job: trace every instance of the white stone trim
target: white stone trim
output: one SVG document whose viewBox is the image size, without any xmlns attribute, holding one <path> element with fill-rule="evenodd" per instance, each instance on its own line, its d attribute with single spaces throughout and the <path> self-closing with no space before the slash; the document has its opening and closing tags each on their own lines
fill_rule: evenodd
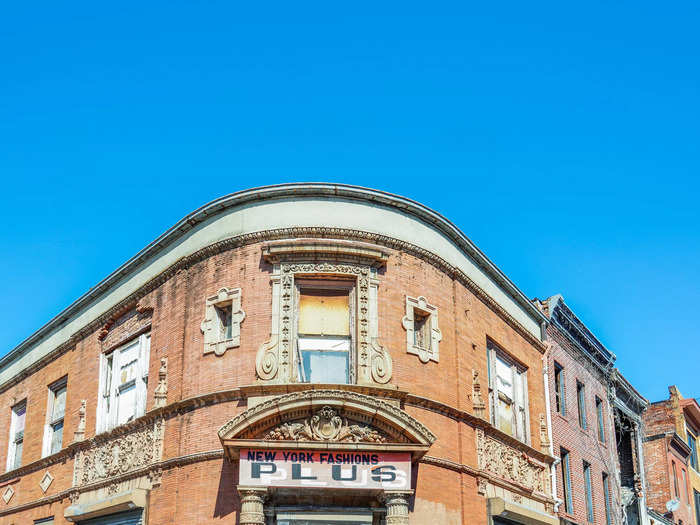
<svg viewBox="0 0 700 525">
<path fill-rule="evenodd" d="M 438 325 L 438 310 L 436 306 L 429 304 L 426 298 L 422 296 L 415 298 L 406 295 L 406 313 L 402 320 L 402 324 L 406 332 L 406 351 L 410 354 L 417 355 L 422 363 L 427 363 L 431 360 L 439 363 L 439 344 L 442 338 L 442 335 Z M 415 324 L 415 313 L 417 310 L 430 318 L 426 321 L 430 324 L 430 348 L 424 348 L 414 344 Z"/>
<path fill-rule="evenodd" d="M 228 289 L 224 287 L 219 290 L 217 294 L 206 299 L 205 313 L 205 317 L 200 326 L 204 336 L 204 354 L 214 353 L 215 355 L 220 356 L 224 354 L 226 350 L 240 346 L 240 324 L 245 318 L 245 313 L 241 307 L 241 288 Z M 216 309 L 231 305 L 231 338 L 221 339 L 220 333 L 219 321 Z"/>
<path fill-rule="evenodd" d="M 39 483 L 39 485 L 43 493 L 46 493 L 52 483 L 54 479 L 54 477 L 47 471 L 41 479 Z"/>
</svg>

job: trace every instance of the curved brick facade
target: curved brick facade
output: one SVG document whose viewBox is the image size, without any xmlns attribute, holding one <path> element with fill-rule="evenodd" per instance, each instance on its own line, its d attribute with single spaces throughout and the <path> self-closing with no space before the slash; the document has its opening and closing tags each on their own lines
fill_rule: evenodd
<svg viewBox="0 0 700 525">
<path fill-rule="evenodd" d="M 511 316 L 516 299 L 507 304 L 477 284 L 473 270 L 457 267 L 421 243 L 424 237 L 417 234 L 412 244 L 391 235 L 334 224 L 327 228 L 291 221 L 285 231 L 275 228 L 250 234 L 232 230 L 218 234 L 219 239 L 185 253 L 156 270 L 116 304 L 81 322 L 79 311 L 70 316 L 83 326 L 59 337 L 50 352 L 20 368 L 0 385 L 0 428 L 11 428 L 14 420 L 10 408 L 27 400 L 20 467 L 0 476 L 0 494 L 10 494 L 7 502 L 0 500 L 0 523 L 27 523 L 50 516 L 59 524 L 141 507 L 149 525 L 177 523 L 257 523 L 261 510 L 269 524 L 295 507 L 308 510 L 369 509 L 375 523 L 488 523 L 491 516 L 506 515 L 532 523 L 554 523 L 549 475 L 550 455 L 543 375 L 544 343 L 516 315 L 529 316 L 536 327 L 542 320 L 526 308 Z M 334 488 L 243 489 L 239 487 L 241 436 L 263 448 L 271 445 L 265 437 L 273 426 L 313 417 L 326 404 L 355 425 L 353 437 L 332 446 L 308 437 L 273 442 L 303 450 L 381 450 L 366 437 L 380 433 L 389 450 L 409 450 L 413 474 L 406 490 L 341 490 Z M 284 316 L 284 264 L 305 264 L 294 281 L 341 279 L 351 284 L 351 381 L 344 385 L 303 383 L 296 377 L 262 378 L 255 365 L 279 322 L 275 359 L 283 360 Z M 128 342 L 150 333 L 144 413 L 98 434 L 98 419 L 104 417 L 104 360 Z M 490 418 L 499 388 L 492 368 L 496 353 L 525 378 L 521 435 L 500 431 Z M 222 288 L 239 293 L 241 312 L 232 332 L 239 330 L 237 343 L 207 352 L 203 321 Z M 283 395 L 299 396 L 311 389 L 340 393 L 318 397 L 318 403 L 253 423 L 227 442 L 218 431 L 235 417 Z M 407 298 L 422 298 L 435 312 L 439 356 L 424 359 L 407 348 Z M 50 385 L 67 376 L 63 438 L 59 452 L 45 454 Z M 388 353 L 391 374 L 386 383 L 363 369 L 363 348 L 370 353 L 369 361 Z M 352 406 L 352 396 L 365 395 L 389 405 L 375 416 Z M 368 194 L 364 202 L 356 197 L 352 205 L 389 209 L 435 229 L 422 218 L 391 204 L 377 205 Z M 323 194 L 329 187 L 321 186 L 314 204 L 332 216 L 340 199 Z M 12 433 L 0 431 L 0 461 L 8 462 Z M 427 430 L 410 436 L 399 431 L 401 417 Z M 339 267 L 360 267 L 368 271 L 366 283 L 359 277 Z M 503 294 L 513 293 L 491 272 L 492 284 Z M 163 260 L 172 246 L 153 250 L 152 258 Z M 213 213 L 195 229 L 205 227 L 217 220 Z M 284 207 L 297 200 L 291 188 Z M 293 345 L 287 359 L 296 359 Z M 134 269 L 122 279 L 134 279 Z M 365 283 L 373 289 L 364 296 Z"/>
</svg>

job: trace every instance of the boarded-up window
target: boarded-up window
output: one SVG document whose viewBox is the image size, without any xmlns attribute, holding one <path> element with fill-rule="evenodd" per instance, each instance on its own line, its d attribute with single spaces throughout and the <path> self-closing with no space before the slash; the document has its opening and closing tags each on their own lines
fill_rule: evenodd
<svg viewBox="0 0 700 525">
<path fill-rule="evenodd" d="M 301 289 L 299 304 L 299 334 L 341 336 L 350 336 L 350 330 L 349 292 L 345 290 Z"/>
<path fill-rule="evenodd" d="M 351 334 L 350 292 L 349 288 L 326 288 L 319 285 L 299 288 L 297 339 L 299 373 L 302 381 L 316 383 L 350 383 L 350 360 Z"/>
<path fill-rule="evenodd" d="M 489 342 L 488 348 L 489 362 L 490 400 L 492 423 L 502 431 L 524 442 L 529 442 L 528 424 L 529 418 L 527 397 L 527 373 L 524 367 L 517 364 L 499 348 Z"/>
</svg>

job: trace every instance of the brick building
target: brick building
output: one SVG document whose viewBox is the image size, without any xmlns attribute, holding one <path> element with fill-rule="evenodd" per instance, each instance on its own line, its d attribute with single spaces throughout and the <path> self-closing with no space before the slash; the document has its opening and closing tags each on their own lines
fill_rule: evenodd
<svg viewBox="0 0 700 525">
<path fill-rule="evenodd" d="M 684 399 L 676 386 L 670 386 L 669 391 L 669 399 L 653 403 L 644 415 L 645 430 L 644 445 L 649 505 L 656 513 L 665 517 L 669 522 L 679 524 L 700 524 L 700 475 L 698 471 L 698 449 L 697 438 L 700 427 L 700 407 L 695 399 Z"/>
<path fill-rule="evenodd" d="M 249 525 L 374 524 L 557 524 L 549 477 L 551 463 L 544 374 L 546 317 L 449 221 L 418 203 L 378 191 L 341 185 L 300 184 L 259 188 L 220 198 L 190 214 L 0 360 L 0 460 L 7 468 L 0 478 L 0 524 L 79 523 L 83 525 L 205 523 Z"/>
<path fill-rule="evenodd" d="M 617 523 L 613 503 L 618 498 L 615 491 L 617 466 L 613 418 L 608 399 L 610 376 L 615 357 L 593 334 L 568 307 L 561 296 L 557 295 L 539 304 L 550 319 L 546 334 L 551 346 L 547 356 L 553 454 L 559 458 L 553 478 L 553 485 L 556 490 L 558 515 L 563 523 Z"/>
</svg>

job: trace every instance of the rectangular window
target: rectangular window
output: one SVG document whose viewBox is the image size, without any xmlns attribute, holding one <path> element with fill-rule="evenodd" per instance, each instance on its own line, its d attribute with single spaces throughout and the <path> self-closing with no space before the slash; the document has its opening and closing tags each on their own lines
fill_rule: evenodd
<svg viewBox="0 0 700 525">
<path fill-rule="evenodd" d="M 15 405 L 11 410 L 10 436 L 7 463 L 7 470 L 13 470 L 21 466 L 21 462 L 23 446 L 26 411 L 26 400 Z"/>
<path fill-rule="evenodd" d="M 555 393 L 556 409 L 562 416 L 566 416 L 566 407 L 565 384 L 565 379 L 564 368 L 559 363 L 555 362 L 554 365 Z"/>
<path fill-rule="evenodd" d="M 606 525 L 612 525 L 612 517 L 610 501 L 610 491 L 608 475 L 605 473 L 602 474 L 603 488 L 603 494 L 605 503 Z"/>
<path fill-rule="evenodd" d="M 573 514 L 573 507 L 571 486 L 570 463 L 569 453 L 566 449 L 560 448 L 561 459 L 562 481 L 563 501 L 564 499 L 565 510 L 567 514 Z"/>
<path fill-rule="evenodd" d="M 232 339 L 232 303 L 224 306 L 214 306 L 217 314 L 218 321 L 219 341 L 223 341 Z"/>
<path fill-rule="evenodd" d="M 594 517 L 593 498 L 592 494 L 591 473 L 591 465 L 585 461 L 583 463 L 583 467 L 585 486 L 586 505 L 587 511 L 587 519 L 589 523 L 594 523 Z"/>
<path fill-rule="evenodd" d="M 577 380 L 577 389 L 578 411 L 579 426 L 584 430 L 588 429 L 587 428 L 587 421 L 585 399 L 585 388 L 584 384 Z"/>
<path fill-rule="evenodd" d="M 694 496 L 696 515 L 696 520 L 699 525 L 700 523 L 700 492 L 694 490 Z"/>
<path fill-rule="evenodd" d="M 431 343 L 430 330 L 430 314 L 418 311 L 417 309 L 414 309 L 414 345 L 420 348 L 430 350 Z"/>
<path fill-rule="evenodd" d="M 492 424 L 504 432 L 524 442 L 529 442 L 529 434 L 528 430 L 529 420 L 527 390 L 527 371 L 493 343 L 488 342 L 489 362 L 490 401 Z"/>
<path fill-rule="evenodd" d="M 67 384 L 67 378 L 65 377 L 60 380 L 52 384 L 49 388 L 47 415 L 47 422 L 45 426 L 45 431 L 42 455 L 44 457 L 57 453 L 61 450 L 63 441 L 63 432 L 66 400 Z"/>
<path fill-rule="evenodd" d="M 351 382 L 351 306 L 352 284 L 340 281 L 336 283 L 327 281 L 311 282 L 300 281 L 298 292 L 298 336 L 297 343 L 299 374 L 302 382 L 315 383 L 333 383 L 346 384 Z"/>
<path fill-rule="evenodd" d="M 133 420 L 141 416 L 145 413 L 150 351 L 150 334 L 143 334 L 111 352 L 101 357 L 100 399 L 98 401 L 98 411 L 97 432 L 103 432 L 115 427 Z"/>
<path fill-rule="evenodd" d="M 601 399 L 597 396 L 595 397 L 596 409 L 597 420 L 598 426 L 598 438 L 601 443 L 605 443 L 605 429 L 604 420 L 603 403 Z"/>
<path fill-rule="evenodd" d="M 671 462 L 674 488 L 674 493 L 676 498 L 679 498 L 680 494 L 679 495 L 679 490 L 677 472 L 675 460 Z"/>
<path fill-rule="evenodd" d="M 688 503 L 689 503 L 688 498 L 689 498 L 688 493 L 687 477 L 686 470 L 682 468 L 681 470 L 683 483 L 683 487 L 682 487 L 684 492 L 683 497 L 682 499 Z"/>
<path fill-rule="evenodd" d="M 698 456 L 697 439 L 697 435 L 689 429 L 687 431 L 688 440 L 688 444 L 691 450 L 691 453 L 689 459 L 690 465 L 697 471 L 699 470 L 698 465 Z"/>
</svg>

